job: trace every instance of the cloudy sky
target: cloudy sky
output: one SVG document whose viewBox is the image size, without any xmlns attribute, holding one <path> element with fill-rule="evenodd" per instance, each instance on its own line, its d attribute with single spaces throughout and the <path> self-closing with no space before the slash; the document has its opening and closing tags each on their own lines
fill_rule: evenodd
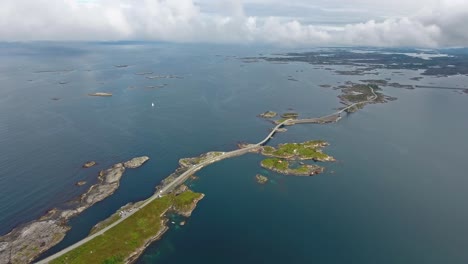
<svg viewBox="0 0 468 264">
<path fill-rule="evenodd" d="M 250 43 L 264 43 L 293 46 L 359 45 L 380 46 L 404 46 L 437 47 L 468 46 L 468 0 L 285 0 L 39 0 L 0 0 L 0 41 L 57 40 L 97 41 L 118 40 L 149 40 L 183 42 Z"/>
</svg>

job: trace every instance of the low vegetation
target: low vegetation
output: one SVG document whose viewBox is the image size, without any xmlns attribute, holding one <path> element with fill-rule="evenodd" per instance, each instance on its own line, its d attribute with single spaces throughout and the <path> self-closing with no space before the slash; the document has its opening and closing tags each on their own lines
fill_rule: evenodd
<svg viewBox="0 0 468 264">
<path fill-rule="evenodd" d="M 265 118 L 272 118 L 277 116 L 277 113 L 272 111 L 267 111 L 259 115 L 260 117 Z"/>
<path fill-rule="evenodd" d="M 183 167 L 188 167 L 192 166 L 197 165 L 204 162 L 209 159 L 222 155 L 225 152 L 214 151 L 213 152 L 209 152 L 201 155 L 197 157 L 189 158 L 184 158 L 179 160 L 179 164 Z"/>
<path fill-rule="evenodd" d="M 315 165 L 304 164 L 294 168 L 291 168 L 289 162 L 285 160 L 277 158 L 269 158 L 261 161 L 261 166 L 267 169 L 280 173 L 288 175 L 292 175 L 307 176 L 318 174 L 324 171 L 322 167 Z"/>
<path fill-rule="evenodd" d="M 355 108 L 348 112 L 353 112 L 361 108 L 363 108 L 367 101 L 373 98 L 375 93 L 377 96 L 377 98 L 373 100 L 373 103 L 385 103 L 389 101 L 396 100 L 396 98 L 384 95 L 378 85 L 374 83 L 362 84 L 348 83 L 347 85 L 340 87 L 342 92 L 339 96 L 343 103 L 348 104 L 357 103 L 362 102 L 362 104 L 358 104 Z"/>
<path fill-rule="evenodd" d="M 193 207 L 194 201 L 201 198 L 202 194 L 188 190 L 178 195 L 170 194 L 158 199 L 156 199 L 137 212 L 103 234 L 95 238 L 81 246 L 50 262 L 51 263 L 124 263 L 125 259 L 138 249 L 144 246 L 146 242 L 155 236 L 163 229 L 164 215 L 167 210 L 173 209 L 176 211 L 185 211 Z"/>
<path fill-rule="evenodd" d="M 299 115 L 298 113 L 294 112 L 287 112 L 285 113 L 284 113 L 280 116 L 283 118 L 288 119 L 292 118 L 294 119 L 298 117 Z"/>
<path fill-rule="evenodd" d="M 333 160 L 333 157 L 323 153 L 322 150 L 323 147 L 328 145 L 328 143 L 324 141 L 320 140 L 314 140 L 301 143 L 291 143 L 281 144 L 276 148 L 269 146 L 263 147 L 262 154 L 268 156 L 285 159 L 295 159 L 310 160 L 325 161 L 329 161 Z"/>
<path fill-rule="evenodd" d="M 264 159 L 261 163 L 262 166 L 266 168 L 273 169 L 281 170 L 285 170 L 289 168 L 289 164 L 288 161 L 283 160 L 276 158 L 267 158 L 269 159 Z"/>
</svg>

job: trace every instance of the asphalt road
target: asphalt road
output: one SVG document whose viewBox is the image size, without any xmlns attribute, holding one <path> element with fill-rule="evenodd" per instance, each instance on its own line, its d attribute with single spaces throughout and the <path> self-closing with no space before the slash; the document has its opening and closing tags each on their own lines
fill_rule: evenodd
<svg viewBox="0 0 468 264">
<path fill-rule="evenodd" d="M 301 119 L 297 120 L 287 119 L 273 128 L 273 130 L 261 141 L 256 144 L 250 145 L 244 148 L 224 153 L 220 155 L 204 161 L 203 162 L 193 166 L 183 173 L 173 181 L 167 185 L 150 197 L 141 205 L 130 213 L 125 215 L 115 222 L 92 235 L 91 235 L 68 247 L 36 263 L 45 264 L 65 254 L 99 236 L 103 234 L 110 229 L 119 224 L 126 219 L 134 214 L 154 200 L 157 199 L 171 191 L 172 189 L 186 181 L 187 179 L 197 171 L 210 164 L 224 159 L 242 155 L 251 151 L 268 142 L 277 131 L 280 128 L 286 124 L 293 124 L 299 121 L 298 123 L 305 123 L 309 120 L 314 120 L 312 119 Z M 350 108 L 358 104 L 371 102 L 375 100 L 377 96 L 372 88 L 369 87 L 374 96 L 366 101 L 365 101 L 352 104 L 332 114 L 318 118 L 321 119 L 332 117 L 340 114 Z"/>
</svg>

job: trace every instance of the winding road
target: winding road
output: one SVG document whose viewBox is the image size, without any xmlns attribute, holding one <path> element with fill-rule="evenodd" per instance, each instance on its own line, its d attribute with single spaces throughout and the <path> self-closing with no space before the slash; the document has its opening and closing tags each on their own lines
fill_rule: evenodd
<svg viewBox="0 0 468 264">
<path fill-rule="evenodd" d="M 191 175 L 208 165 L 221 160 L 242 155 L 255 150 L 269 141 L 278 130 L 285 125 L 292 125 L 302 123 L 316 123 L 320 120 L 327 120 L 336 116 L 335 121 L 339 120 L 340 114 L 349 109 L 359 104 L 368 103 L 374 101 L 378 97 L 373 88 L 369 87 L 373 95 L 373 96 L 365 101 L 355 103 L 329 115 L 317 118 L 305 119 L 287 119 L 276 125 L 268 135 L 261 141 L 255 144 L 248 145 L 247 147 L 228 152 L 222 152 L 222 154 L 212 158 L 207 159 L 200 163 L 189 168 L 178 177 L 147 199 L 145 202 L 131 212 L 125 215 L 115 222 L 97 232 L 62 250 L 40 261 L 36 262 L 38 264 L 45 264 L 65 254 L 99 236 L 128 218 L 153 201 L 168 193 L 176 187 L 186 181 Z"/>
</svg>

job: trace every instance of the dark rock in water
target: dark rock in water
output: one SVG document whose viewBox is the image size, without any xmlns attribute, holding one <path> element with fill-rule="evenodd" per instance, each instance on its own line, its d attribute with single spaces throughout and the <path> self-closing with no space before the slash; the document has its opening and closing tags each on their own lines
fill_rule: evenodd
<svg viewBox="0 0 468 264">
<path fill-rule="evenodd" d="M 89 161 L 87 162 L 81 166 L 84 168 L 89 168 L 97 164 L 95 161 Z"/>
<path fill-rule="evenodd" d="M 86 181 L 78 181 L 78 182 L 74 184 L 77 186 L 82 186 L 86 184 Z"/>
</svg>

